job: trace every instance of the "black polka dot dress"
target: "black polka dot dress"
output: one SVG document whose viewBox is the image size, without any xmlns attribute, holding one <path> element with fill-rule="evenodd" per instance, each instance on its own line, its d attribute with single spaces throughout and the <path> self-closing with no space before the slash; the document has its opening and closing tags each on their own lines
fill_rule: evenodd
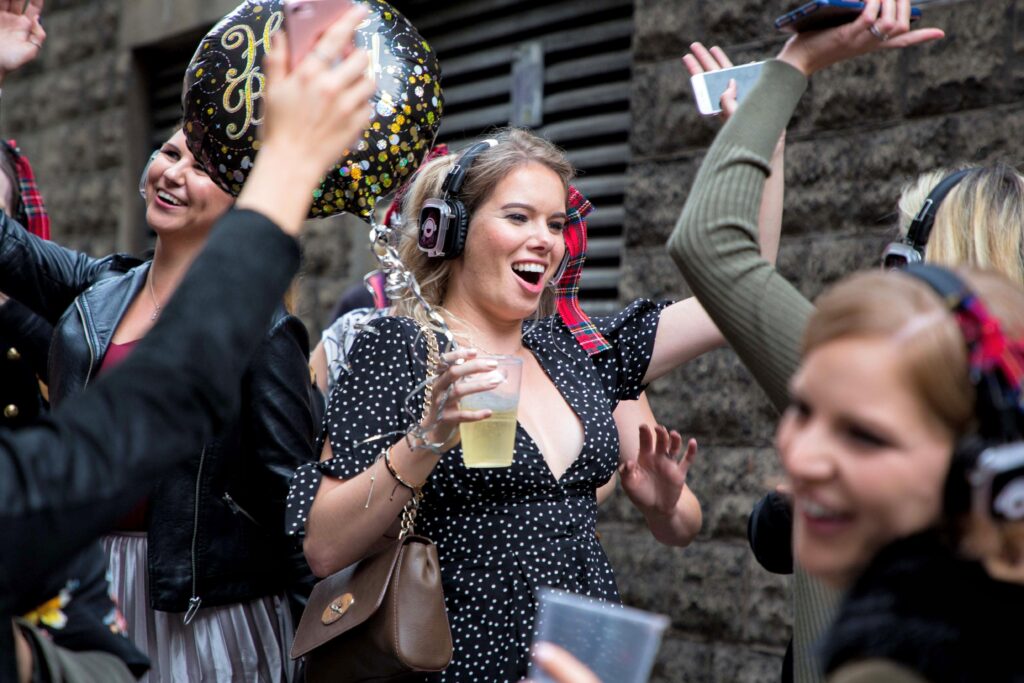
<svg viewBox="0 0 1024 683">
<path fill-rule="evenodd" d="M 638 398 L 649 362 L 662 305 L 639 299 L 618 315 L 593 320 L 614 348 L 589 358 L 557 316 L 524 325 L 524 342 L 581 421 L 585 435 L 582 453 L 558 481 L 554 478 L 537 446 L 521 426 L 517 426 L 514 460 L 511 468 L 469 469 L 463 465 L 459 446 L 444 455 L 426 484 L 416 530 L 437 543 L 446 602 L 455 648 L 453 661 L 443 673 L 422 678 L 426 681 L 516 682 L 525 675 L 536 608 L 536 589 L 551 587 L 618 602 L 618 592 L 611 567 L 596 535 L 596 489 L 614 475 L 618 462 L 618 435 L 611 415 L 618 401 Z M 288 532 L 302 535 L 311 503 L 323 475 L 349 479 L 361 473 L 418 418 L 423 398 L 422 388 L 406 401 L 425 377 L 426 346 L 414 320 L 390 317 L 376 321 L 358 336 L 349 356 L 351 371 L 340 375 L 325 417 L 325 430 L 335 456 L 329 461 L 304 466 L 295 473 L 288 503 Z M 381 441 L 360 445 L 366 438 L 390 432 L 400 433 Z M 378 487 L 376 495 L 387 495 L 388 487 Z"/>
</svg>

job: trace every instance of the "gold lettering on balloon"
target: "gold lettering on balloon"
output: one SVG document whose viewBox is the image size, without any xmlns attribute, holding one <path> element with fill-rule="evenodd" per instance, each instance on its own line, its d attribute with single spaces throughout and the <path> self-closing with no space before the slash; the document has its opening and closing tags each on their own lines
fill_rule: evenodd
<svg viewBox="0 0 1024 683">
<path fill-rule="evenodd" d="M 232 27 L 222 36 L 221 44 L 226 50 L 233 51 L 239 49 L 243 50 L 245 57 L 245 65 L 241 71 L 233 67 L 226 72 L 225 77 L 228 84 L 223 97 L 223 106 L 228 113 L 235 113 L 245 109 L 245 118 L 240 127 L 235 121 L 226 126 L 226 133 L 229 139 L 236 140 L 241 138 L 252 125 L 260 125 L 262 118 L 254 116 L 255 104 L 262 96 L 265 85 L 265 76 L 256 63 L 258 49 L 262 47 L 265 54 L 271 51 L 271 36 L 281 25 L 283 21 L 282 11 L 274 11 L 265 24 L 260 39 L 256 40 L 255 34 L 250 26 L 241 24 Z"/>
</svg>

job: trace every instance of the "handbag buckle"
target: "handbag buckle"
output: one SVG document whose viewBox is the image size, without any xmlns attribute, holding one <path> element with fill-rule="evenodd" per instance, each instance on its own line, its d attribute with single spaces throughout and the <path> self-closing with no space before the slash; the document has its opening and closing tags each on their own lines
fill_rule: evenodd
<svg viewBox="0 0 1024 683">
<path fill-rule="evenodd" d="M 331 601 L 325 609 L 322 615 L 321 620 L 324 625 L 329 625 L 341 619 L 355 602 L 354 596 L 350 593 L 346 593 Z"/>
</svg>

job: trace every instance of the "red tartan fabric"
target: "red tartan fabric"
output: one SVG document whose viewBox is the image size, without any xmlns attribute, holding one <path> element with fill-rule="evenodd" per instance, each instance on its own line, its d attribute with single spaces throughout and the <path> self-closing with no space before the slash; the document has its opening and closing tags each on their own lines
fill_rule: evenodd
<svg viewBox="0 0 1024 683">
<path fill-rule="evenodd" d="M 9 139 L 8 143 L 13 152 L 16 159 L 16 169 L 22 202 L 27 218 L 26 228 L 34 234 L 44 239 L 50 240 L 50 221 L 36 183 L 32 168 L 27 158 L 21 152 L 14 139 Z"/>
<path fill-rule="evenodd" d="M 570 186 L 568 200 L 568 218 L 563 234 L 569 259 L 565 270 L 555 287 L 557 310 L 562 320 L 569 328 L 577 342 L 587 351 L 588 355 L 595 355 L 611 348 L 611 346 L 580 307 L 578 296 L 582 271 L 586 256 L 587 239 L 585 218 L 593 209 L 592 205 L 575 186 Z"/>
</svg>

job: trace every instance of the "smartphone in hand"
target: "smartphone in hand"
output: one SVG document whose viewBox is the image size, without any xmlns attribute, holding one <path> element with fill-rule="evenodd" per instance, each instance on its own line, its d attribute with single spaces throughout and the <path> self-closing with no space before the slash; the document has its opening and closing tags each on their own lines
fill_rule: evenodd
<svg viewBox="0 0 1024 683">
<path fill-rule="evenodd" d="M 324 32 L 351 6 L 351 0 L 285 0 L 283 5 L 284 19 L 284 29 L 288 38 L 289 54 L 289 68 L 293 68 L 310 52 Z"/>
<path fill-rule="evenodd" d="M 753 88 L 759 78 L 764 62 L 761 61 L 733 67 L 725 69 L 697 74 L 691 77 L 691 84 L 699 112 L 703 115 L 708 116 L 717 114 L 721 111 L 720 100 L 722 95 L 727 88 L 730 80 L 735 80 L 737 84 L 737 102 L 741 101 L 744 96 Z"/>
<path fill-rule="evenodd" d="M 777 30 L 794 33 L 800 33 L 830 28 L 854 21 L 863 11 L 865 6 L 864 2 L 852 0 L 813 0 L 795 10 L 777 18 L 774 23 Z M 921 9 L 917 7 L 912 7 L 910 21 L 915 21 L 921 18 Z"/>
</svg>

